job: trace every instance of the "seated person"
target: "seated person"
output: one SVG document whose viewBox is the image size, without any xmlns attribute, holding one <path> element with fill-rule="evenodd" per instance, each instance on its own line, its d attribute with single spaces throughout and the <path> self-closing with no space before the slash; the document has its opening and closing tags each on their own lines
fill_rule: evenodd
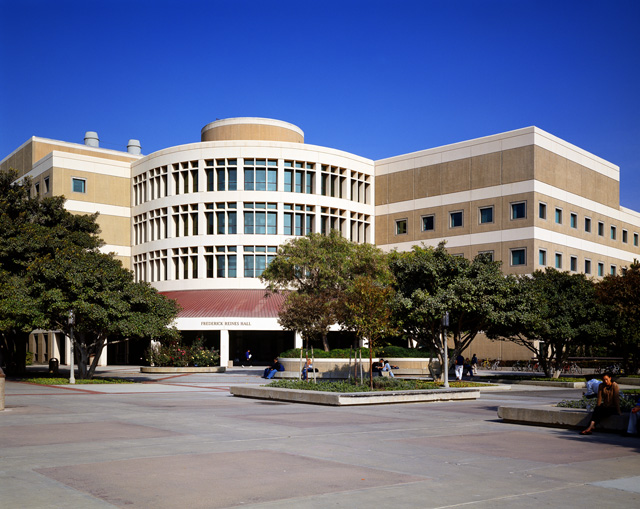
<svg viewBox="0 0 640 509">
<path fill-rule="evenodd" d="M 471 363 L 471 362 L 467 357 L 463 366 L 463 376 L 467 375 L 470 377 L 472 377 L 474 373 L 473 374 L 473 369 Z"/>
<path fill-rule="evenodd" d="M 279 362 L 278 358 L 275 358 L 273 364 L 269 367 L 265 369 L 263 376 L 263 378 L 270 379 L 272 379 L 276 372 L 279 371 L 284 371 L 284 366 Z"/>
<path fill-rule="evenodd" d="M 637 424 L 638 420 L 640 417 L 640 398 L 636 401 L 636 405 L 631 409 L 627 431 L 627 434 L 634 435 L 638 433 Z"/>
<path fill-rule="evenodd" d="M 394 378 L 395 376 L 392 371 L 392 367 L 390 366 L 389 362 L 384 360 L 385 359 L 380 359 L 380 361 L 383 367 L 382 367 L 381 371 L 383 371 L 388 372 L 390 377 Z"/>
<path fill-rule="evenodd" d="M 587 380 L 586 385 L 587 390 L 584 394 L 585 397 L 590 399 L 597 397 L 598 392 L 598 388 L 602 381 L 594 377 Z"/>
<path fill-rule="evenodd" d="M 598 386 L 597 405 L 592 414 L 589 426 L 580 433 L 583 435 L 591 435 L 596 426 L 607 417 L 613 415 L 620 415 L 620 404 L 619 387 L 617 383 L 613 382 L 612 377 L 612 373 L 604 373 L 602 383 Z"/>
<path fill-rule="evenodd" d="M 372 366 L 373 373 L 377 373 L 377 374 L 381 375 L 382 370 L 383 366 L 383 362 L 382 364 L 383 359 L 380 359 L 380 360 L 373 363 Z"/>
<path fill-rule="evenodd" d="M 303 368 L 302 369 L 302 380 L 307 380 L 308 378 L 308 373 L 309 371 L 313 372 L 313 365 L 310 360 L 307 356 L 306 361 L 306 362 Z"/>
</svg>

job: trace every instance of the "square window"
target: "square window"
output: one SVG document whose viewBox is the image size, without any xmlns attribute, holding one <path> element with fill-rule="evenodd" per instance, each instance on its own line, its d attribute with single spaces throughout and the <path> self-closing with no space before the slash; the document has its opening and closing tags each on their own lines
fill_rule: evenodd
<svg viewBox="0 0 640 509">
<path fill-rule="evenodd" d="M 433 215 L 429 215 L 427 216 L 423 216 L 422 219 L 422 230 L 425 231 L 433 231 L 435 228 L 435 216 Z"/>
<path fill-rule="evenodd" d="M 577 214 L 573 213 L 571 213 L 570 216 L 570 227 L 573 228 L 577 228 L 577 222 L 578 218 Z"/>
<path fill-rule="evenodd" d="M 626 230 L 622 230 L 622 242 L 624 243 L 628 243 L 628 231 Z"/>
<path fill-rule="evenodd" d="M 546 220 L 547 216 L 547 207 L 545 203 L 539 203 L 539 218 L 542 219 Z"/>
<path fill-rule="evenodd" d="M 611 240 L 616 240 L 617 234 L 617 230 L 615 226 L 611 226 L 610 230 L 610 234 Z"/>
<path fill-rule="evenodd" d="M 526 265 L 526 248 L 520 248 L 518 249 L 511 249 L 511 266 L 519 266 Z"/>
<path fill-rule="evenodd" d="M 577 265 L 578 261 L 576 256 L 571 256 L 570 259 L 570 269 L 572 272 L 576 272 L 577 270 Z"/>
<path fill-rule="evenodd" d="M 562 224 L 562 209 L 558 208 L 556 208 L 555 211 L 555 222 L 558 224 Z"/>
<path fill-rule="evenodd" d="M 396 235 L 402 235 L 407 234 L 407 219 L 396 220 Z"/>
<path fill-rule="evenodd" d="M 480 215 L 479 213 L 479 218 L 480 224 L 493 223 L 493 207 L 484 207 L 479 209 Z"/>
<path fill-rule="evenodd" d="M 450 228 L 462 227 L 463 225 L 463 211 L 457 211 L 455 212 L 451 212 L 450 215 Z"/>
<path fill-rule="evenodd" d="M 526 219 L 526 202 L 511 203 L 511 220 L 522 219 Z"/>
<path fill-rule="evenodd" d="M 558 269 L 562 269 L 562 254 L 560 253 L 556 253 L 555 256 L 555 268 Z"/>
<path fill-rule="evenodd" d="M 478 252 L 478 256 L 482 255 L 486 257 L 491 261 L 494 261 L 494 251 L 492 250 L 488 251 L 482 251 Z"/>
<path fill-rule="evenodd" d="M 600 236 L 604 236 L 604 223 L 600 221 L 598 223 L 598 235 Z"/>
<path fill-rule="evenodd" d="M 590 233 L 591 231 L 591 219 L 589 218 L 585 218 L 584 226 L 585 230 L 585 232 Z"/>
<path fill-rule="evenodd" d="M 586 258 L 584 265 L 584 270 L 585 274 L 591 274 L 591 261 L 587 259 Z"/>
<path fill-rule="evenodd" d="M 541 266 L 545 266 L 547 265 L 547 261 L 546 256 L 547 255 L 546 250 L 540 249 L 539 252 L 539 265 Z"/>
<path fill-rule="evenodd" d="M 602 277 L 604 273 L 604 263 L 600 263 L 602 262 L 598 263 L 598 274 L 596 274 L 600 277 Z"/>
<path fill-rule="evenodd" d="M 86 193 L 86 179 L 78 178 L 72 178 L 72 192 L 82 193 Z"/>
</svg>

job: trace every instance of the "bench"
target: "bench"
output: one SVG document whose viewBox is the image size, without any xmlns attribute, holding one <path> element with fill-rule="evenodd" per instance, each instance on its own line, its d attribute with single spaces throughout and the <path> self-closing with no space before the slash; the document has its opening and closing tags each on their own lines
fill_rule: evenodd
<svg viewBox="0 0 640 509">
<path fill-rule="evenodd" d="M 498 416 L 507 422 L 535 425 L 553 427 L 575 429 L 586 428 L 589 424 L 589 419 L 591 412 L 581 409 L 564 408 L 548 405 L 546 406 L 527 407 L 513 406 L 502 406 L 498 408 Z M 622 432 L 626 431 L 628 424 L 629 412 L 618 415 L 608 416 L 595 430 L 599 431 Z"/>
</svg>

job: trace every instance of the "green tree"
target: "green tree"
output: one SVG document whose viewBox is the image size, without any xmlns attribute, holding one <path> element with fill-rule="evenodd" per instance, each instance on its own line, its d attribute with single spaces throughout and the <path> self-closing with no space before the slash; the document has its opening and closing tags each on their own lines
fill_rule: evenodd
<svg viewBox="0 0 640 509">
<path fill-rule="evenodd" d="M 31 194 L 31 182 L 28 178 L 17 181 L 18 171 L 0 172 L 0 351 L 10 372 L 24 369 L 26 348 L 29 332 L 38 327 L 45 321 L 37 296 L 33 295 L 26 279 L 27 269 L 34 260 L 69 245 L 75 245 L 88 250 L 96 250 L 103 244 L 98 236 L 99 228 L 95 220 L 96 216 L 74 215 L 65 210 L 63 197 L 39 197 Z"/>
<path fill-rule="evenodd" d="M 171 325 L 177 315 L 177 303 L 163 296 L 146 283 L 135 283 L 131 271 L 124 269 L 119 261 L 108 255 L 71 246 L 56 252 L 54 256 L 48 255 L 37 259 L 29 267 L 27 275 L 33 295 L 39 295 L 38 302 L 45 321 L 39 326 L 46 329 L 59 330 L 70 336 L 71 328 L 68 318 L 71 309 L 75 313 L 74 341 L 80 378 L 92 378 L 105 344 L 126 338 L 135 339 L 145 338 L 163 340 L 177 338 L 177 330 Z M 93 361 L 89 366 L 90 356 L 94 356 Z"/>
<path fill-rule="evenodd" d="M 321 338 L 325 352 L 329 349 L 327 335 L 332 325 L 338 323 L 343 293 L 355 278 L 362 275 L 374 275 L 385 270 L 386 262 L 385 257 L 381 250 L 370 244 L 358 244 L 343 238 L 339 232 L 332 230 L 329 235 L 313 234 L 296 238 L 280 246 L 277 255 L 262 274 L 261 278 L 271 292 L 290 291 L 280 314 L 280 323 L 286 330 L 298 330 L 307 339 Z"/>
<path fill-rule="evenodd" d="M 381 339 L 396 332 L 392 319 L 392 301 L 394 290 L 389 284 L 385 284 L 384 279 L 390 279 L 382 277 L 377 280 L 369 275 L 363 275 L 357 277 L 345 292 L 343 299 L 343 310 L 341 314 L 341 324 L 344 329 L 354 331 L 360 339 L 367 339 L 369 343 L 369 363 L 370 386 L 373 390 L 373 371 L 372 364 L 373 350 L 379 347 Z"/>
<path fill-rule="evenodd" d="M 606 314 L 611 333 L 607 339 L 609 343 L 609 350 L 623 358 L 623 366 L 625 373 L 636 374 L 640 366 L 640 264 L 639 260 L 634 260 L 630 267 L 620 275 L 608 275 L 596 285 L 596 294 L 599 301 L 606 306 Z"/>
<path fill-rule="evenodd" d="M 583 347 L 607 335 L 607 328 L 603 318 L 603 308 L 597 302 L 594 283 L 583 274 L 572 274 L 548 268 L 544 271 L 536 271 L 530 276 L 517 277 L 517 287 L 512 294 L 511 306 L 503 311 L 487 330 L 488 337 L 498 339 L 507 339 L 528 349 L 536 356 L 547 376 L 558 377 L 562 371 L 568 357 Z"/>
<path fill-rule="evenodd" d="M 443 341 L 441 322 L 445 313 L 449 311 L 450 323 L 448 330 L 453 342 L 453 352 L 449 359 L 449 368 L 456 356 L 467 348 L 479 332 L 486 330 L 499 312 L 507 307 L 510 294 L 514 283 L 512 277 L 502 275 L 499 262 L 493 262 L 485 255 L 479 255 L 471 261 L 464 258 L 449 255 L 443 242 L 436 248 L 415 245 L 411 252 L 393 253 L 390 263 L 391 270 L 395 278 L 396 296 L 394 300 L 395 319 L 400 329 L 420 345 L 437 352 L 441 366 L 444 366 L 444 356 L 447 343 Z"/>
</svg>

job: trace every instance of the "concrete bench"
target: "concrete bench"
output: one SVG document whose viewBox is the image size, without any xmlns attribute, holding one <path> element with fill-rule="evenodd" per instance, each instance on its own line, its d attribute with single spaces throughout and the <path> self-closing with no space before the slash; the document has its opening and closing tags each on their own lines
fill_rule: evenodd
<svg viewBox="0 0 640 509">
<path fill-rule="evenodd" d="M 527 407 L 513 406 L 501 406 L 498 410 L 498 416 L 507 422 L 553 427 L 573 429 L 586 428 L 589 424 L 589 419 L 592 412 L 582 409 L 577 409 L 565 408 L 548 405 L 546 406 Z M 595 430 L 601 430 L 615 432 L 621 432 L 626 431 L 628 424 L 629 412 L 618 415 L 608 416 Z"/>
</svg>

